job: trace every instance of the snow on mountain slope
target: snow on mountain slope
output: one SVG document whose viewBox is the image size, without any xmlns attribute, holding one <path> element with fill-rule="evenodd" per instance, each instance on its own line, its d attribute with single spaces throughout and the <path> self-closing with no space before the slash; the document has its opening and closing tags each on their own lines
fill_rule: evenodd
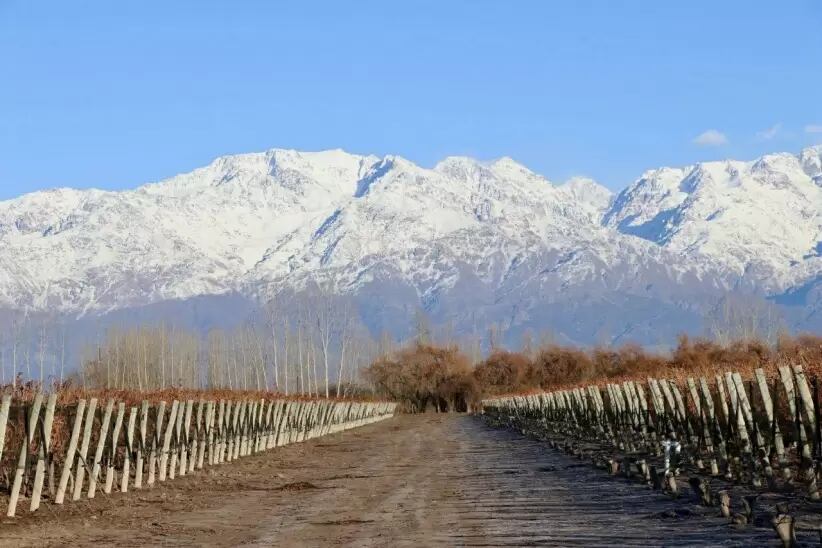
<svg viewBox="0 0 822 548">
<path fill-rule="evenodd" d="M 538 330 L 548 326 L 581 341 L 607 331 L 611 340 L 642 334 L 647 339 L 664 330 L 671 336 L 687 322 L 690 327 L 724 292 L 741 290 L 760 294 L 784 291 L 820 276 L 821 147 L 793 155 L 771 155 L 754 162 L 712 162 L 679 169 L 664 168 L 649 172 L 616 197 L 590 179 L 575 178 L 558 187 L 508 157 L 487 164 L 465 157 L 448 157 L 429 170 L 397 156 L 360 156 L 337 150 L 310 153 L 285 150 L 222 157 L 202 168 L 133 190 L 120 192 L 57 190 L 38 192 L 0 203 L 0 309 L 53 310 L 72 315 L 96 315 L 165 302 L 235 294 L 262 300 L 279 291 L 299 291 L 314 281 L 324 281 L 340 293 L 357 296 L 361 312 L 386 323 L 422 305 L 441 321 L 457 319 L 480 330 L 492 322 Z"/>
<path fill-rule="evenodd" d="M 613 198 L 613 193 L 592 179 L 583 177 L 576 177 L 567 181 L 559 187 L 560 191 L 565 192 L 582 207 L 587 211 L 590 218 L 597 223 L 601 222 L 603 216 L 607 210 Z"/>
<path fill-rule="evenodd" d="M 68 312 L 102 311 L 170 299 L 183 299 L 198 295 L 217 294 L 235 290 L 274 240 L 303 237 L 306 242 L 310 236 L 307 225 L 321 222 L 350 195 L 360 176 L 376 158 L 354 156 L 338 151 L 299 153 L 291 151 L 271 151 L 267 153 L 222 157 L 207 167 L 132 191 L 116 192 L 56 190 L 32 194 L 0 204 L 0 264 L 8 265 L 0 271 L 0 297 L 6 307 L 39 309 L 54 308 Z"/>
<path fill-rule="evenodd" d="M 616 264 L 629 265 L 626 274 L 645 261 L 661 261 L 666 252 L 638 239 L 626 237 L 598 225 L 593 216 L 597 193 L 590 183 L 583 183 L 594 195 L 581 197 L 563 186 L 558 188 L 508 159 L 485 165 L 469 158 L 454 157 L 443 160 L 432 169 L 425 169 L 399 157 L 386 157 L 365 175 L 367 186 L 338 209 L 315 230 L 308 245 L 297 254 L 283 253 L 279 247 L 270 249 L 248 280 L 267 280 L 278 286 L 292 286 L 299 280 L 329 277 L 341 292 L 353 292 L 374 279 L 399 278 L 415 288 L 425 306 L 432 306 L 469 274 L 483 284 L 488 293 L 498 289 L 527 263 L 531 269 L 556 272 L 566 284 L 580 285 L 599 278 Z M 680 268 L 679 272 L 692 271 L 699 275 L 711 272 L 711 265 L 705 262 L 698 265 Z M 542 264 L 533 264 L 533 257 L 543 257 Z M 551 254 L 555 264 L 543 258 Z M 615 275 L 610 284 L 620 283 Z"/>
<path fill-rule="evenodd" d="M 822 265 L 822 145 L 805 149 L 799 155 L 771 154 L 750 162 L 730 161 L 702 163 L 680 169 L 664 168 L 648 172 L 617 196 L 603 218 L 603 223 L 624 233 L 642 237 L 682 256 L 682 260 L 699 260 L 708 256 L 723 264 L 730 272 L 751 279 L 769 293 L 784 291 L 819 275 Z"/>
</svg>

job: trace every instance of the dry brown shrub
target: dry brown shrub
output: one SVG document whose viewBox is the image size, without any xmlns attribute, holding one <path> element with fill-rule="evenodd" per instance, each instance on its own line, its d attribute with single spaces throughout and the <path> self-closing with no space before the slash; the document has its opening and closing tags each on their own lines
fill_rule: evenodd
<svg viewBox="0 0 822 548">
<path fill-rule="evenodd" d="M 494 350 L 490 356 L 477 365 L 474 371 L 474 377 L 483 393 L 492 395 L 518 392 L 532 388 L 529 382 L 529 376 L 531 365 L 530 359 L 522 353 L 512 352 L 504 350 Z"/>
<path fill-rule="evenodd" d="M 531 366 L 529 373 L 529 385 L 535 388 L 546 388 L 563 383 L 575 383 L 586 382 L 596 378 L 597 374 L 594 363 L 587 353 L 578 348 L 550 345 L 539 351 Z"/>
<path fill-rule="evenodd" d="M 366 369 L 365 373 L 380 395 L 400 403 L 410 412 L 424 412 L 429 405 L 433 405 L 437 410 L 464 410 L 479 399 L 479 390 L 473 377 L 469 360 L 456 346 L 439 347 L 425 344 L 414 344 L 391 355 L 379 358 Z"/>
</svg>

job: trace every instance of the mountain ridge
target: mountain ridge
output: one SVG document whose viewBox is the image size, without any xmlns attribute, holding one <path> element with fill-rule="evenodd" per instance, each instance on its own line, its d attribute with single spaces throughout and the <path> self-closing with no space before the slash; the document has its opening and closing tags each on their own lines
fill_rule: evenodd
<svg viewBox="0 0 822 548">
<path fill-rule="evenodd" d="M 596 339 L 598 306 L 610 309 L 611 330 L 629 333 L 638 326 L 649 335 L 654 308 L 690 316 L 689 329 L 728 292 L 773 300 L 802 291 L 801 309 L 787 307 L 793 327 L 812 327 L 818 305 L 816 284 L 822 277 L 822 145 L 793 154 L 771 154 L 749 162 L 724 161 L 650 170 L 616 195 L 587 177 L 555 184 L 507 156 L 487 163 L 466 157 L 448 157 L 427 169 L 399 156 L 356 155 L 337 149 L 311 153 L 280 149 L 220 157 L 199 169 L 125 191 L 55 189 L 0 202 L 0 309 L 35 311 L 53 310 L 72 317 L 104 314 L 169 301 L 184 301 L 206 296 L 241 294 L 259 302 L 283 292 L 298 292 L 317 282 L 331 291 L 358 299 L 361 314 L 374 309 L 376 298 L 403 315 L 421 306 L 442 322 L 460 318 L 475 330 L 491 323 L 504 323 L 512 333 L 547 325 L 575 341 Z M 568 311 L 569 326 L 563 318 L 545 318 L 545 306 Z M 683 327 L 673 317 L 666 334 Z M 375 331 L 383 326 L 365 319 Z M 580 317 L 586 307 L 593 318 Z M 619 307 L 630 312 L 620 319 Z"/>
</svg>

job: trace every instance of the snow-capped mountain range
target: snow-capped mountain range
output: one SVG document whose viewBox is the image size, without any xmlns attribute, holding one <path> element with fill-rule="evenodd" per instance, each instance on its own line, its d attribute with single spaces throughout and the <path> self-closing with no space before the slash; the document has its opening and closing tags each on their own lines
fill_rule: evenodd
<svg viewBox="0 0 822 548">
<path fill-rule="evenodd" d="M 462 332 L 482 331 L 496 322 L 513 338 L 526 329 L 550 329 L 564 340 L 579 342 L 663 342 L 679 331 L 698 331 L 715 304 L 728 294 L 774 302 L 793 329 L 817 329 L 822 275 L 822 145 L 793 154 L 768 155 L 750 162 L 726 161 L 650 170 L 616 196 L 592 180 L 578 177 L 558 186 L 507 157 L 487 164 L 465 157 L 449 157 L 428 170 L 398 156 L 361 156 L 337 150 L 310 153 L 284 150 L 220 157 L 204 168 L 132 190 L 118 192 L 60 189 L 32 193 L 0 204 L 0 310 L 55 311 L 71 317 L 100 317 L 159 305 L 183 307 L 207 296 L 228 307 L 229 297 L 259 304 L 282 292 L 296 293 L 315 284 L 355 300 L 363 320 L 374 330 L 408 331 L 415 309 L 424 308 L 436 322 L 451 322 Z"/>
</svg>

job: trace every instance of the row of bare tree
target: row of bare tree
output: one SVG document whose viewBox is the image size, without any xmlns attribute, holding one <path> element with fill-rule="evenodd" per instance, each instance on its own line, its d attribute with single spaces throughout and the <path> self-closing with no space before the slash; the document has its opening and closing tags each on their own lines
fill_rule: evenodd
<svg viewBox="0 0 822 548">
<path fill-rule="evenodd" d="M 21 317 L 12 317 L 8 326 L 0 326 L 0 385 L 10 384 L 16 385 L 21 378 L 39 380 L 41 385 L 48 377 L 62 382 L 67 370 L 69 357 L 67 353 L 67 336 L 68 328 L 64 322 L 49 321 L 45 319 L 34 320 L 25 315 Z"/>
<path fill-rule="evenodd" d="M 24 380 L 62 382 L 71 377 L 84 386 L 114 389 L 155 390 L 169 387 L 192 388 L 223 388 L 241 390 L 276 390 L 286 394 L 329 395 L 353 391 L 360 370 L 377 356 L 381 345 L 374 341 L 346 300 L 320 292 L 313 296 L 298 300 L 274 299 L 255 313 L 244 324 L 228 329 L 214 329 L 205 334 L 168 323 L 149 325 L 115 325 L 99 331 L 83 344 L 70 338 L 84 335 L 70 332 L 66 325 L 53 319 L 33 318 L 25 314 L 0 324 L 0 384 L 16 384 Z"/>
<path fill-rule="evenodd" d="M 86 350 L 80 372 L 82 384 L 115 389 L 153 390 L 168 387 L 197 388 L 222 388 L 238 390 L 276 390 L 285 394 L 330 395 L 335 394 L 344 395 L 352 390 L 360 370 L 375 358 L 377 346 L 362 326 L 357 324 L 345 309 L 308 310 L 294 317 L 279 313 L 276 307 L 268 305 L 261 321 L 252 321 L 233 329 L 213 329 L 204 337 L 194 332 L 165 325 L 108 330 L 104 340 Z"/>
</svg>

